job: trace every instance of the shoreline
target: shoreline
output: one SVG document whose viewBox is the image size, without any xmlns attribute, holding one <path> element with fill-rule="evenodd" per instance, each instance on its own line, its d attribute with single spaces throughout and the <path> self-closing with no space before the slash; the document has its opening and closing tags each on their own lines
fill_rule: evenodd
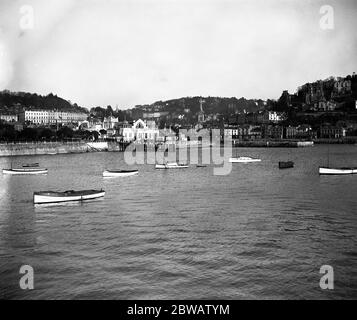
<svg viewBox="0 0 357 320">
<path fill-rule="evenodd" d="M 43 155 L 52 155 L 77 153 L 100 152 L 108 151 L 109 152 L 123 152 L 129 144 L 127 143 L 109 142 L 36 142 L 26 143 L 18 142 L 16 143 L 0 144 L 0 157 Z M 353 139 L 349 140 L 341 139 L 315 139 L 312 141 L 301 141 L 279 140 L 266 140 L 244 141 L 232 141 L 232 146 L 238 148 L 303 148 L 321 144 L 343 144 L 356 145 L 356 141 Z M 189 148 L 193 146 L 198 146 L 199 148 L 210 147 L 215 147 L 211 144 L 204 145 L 200 144 L 179 144 L 174 145 L 178 149 L 185 147 Z M 165 149 L 173 145 L 169 143 L 165 147 Z"/>
<path fill-rule="evenodd" d="M 108 151 L 109 147 L 107 142 L 41 142 L 37 143 L 35 142 L 33 143 L 22 143 L 0 144 L 0 157 L 23 156 L 48 155 L 66 154 L 77 153 L 95 152 L 102 151 Z"/>
</svg>

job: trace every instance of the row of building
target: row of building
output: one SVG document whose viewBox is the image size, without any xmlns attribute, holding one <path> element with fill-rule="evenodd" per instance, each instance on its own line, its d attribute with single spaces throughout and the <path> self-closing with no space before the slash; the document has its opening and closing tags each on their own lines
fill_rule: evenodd
<svg viewBox="0 0 357 320">
<path fill-rule="evenodd" d="M 45 126 L 56 125 L 63 125 L 74 124 L 86 120 L 89 115 L 85 113 L 64 111 L 52 110 L 24 110 L 18 114 L 0 114 L 0 120 L 7 122 L 19 122 L 23 124 L 29 124 Z"/>
<path fill-rule="evenodd" d="M 120 122 L 118 118 L 111 116 L 100 119 L 96 117 L 92 117 L 85 113 L 61 111 L 55 110 L 25 110 L 17 115 L 12 114 L 0 114 L 0 120 L 10 123 L 24 125 L 47 126 L 61 125 L 67 126 L 71 125 L 75 129 L 80 130 L 97 131 L 105 138 L 110 138 L 126 142 L 136 141 L 147 142 L 154 142 L 170 139 L 174 136 L 176 140 L 185 140 L 184 135 L 180 134 L 175 135 L 170 129 L 159 130 L 156 120 L 143 119 L 139 119 L 130 123 L 127 121 Z M 287 119 L 286 113 L 273 111 L 260 111 L 262 112 L 238 114 L 225 121 L 224 130 L 224 136 L 231 136 L 233 140 L 285 139 L 340 138 L 346 136 L 347 129 L 342 126 L 322 126 L 317 130 L 313 130 L 310 125 L 288 126 L 284 126 L 280 123 Z M 202 124 L 207 123 L 201 100 L 200 111 L 198 115 L 198 124 Z M 196 126 L 195 129 L 200 130 L 205 126 Z"/>
<path fill-rule="evenodd" d="M 231 136 L 233 140 L 249 140 L 272 139 L 299 139 L 310 140 L 319 138 L 324 139 L 337 139 L 346 137 L 348 130 L 347 128 L 339 125 L 334 126 L 328 125 L 323 125 L 314 130 L 310 125 L 304 124 L 306 125 L 292 126 L 270 125 L 257 126 L 251 125 L 243 125 L 227 128 L 224 129 L 224 136 Z"/>
</svg>

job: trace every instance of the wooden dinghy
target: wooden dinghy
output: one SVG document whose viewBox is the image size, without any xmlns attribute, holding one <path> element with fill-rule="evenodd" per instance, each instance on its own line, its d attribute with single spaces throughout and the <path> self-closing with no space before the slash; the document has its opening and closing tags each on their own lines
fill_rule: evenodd
<svg viewBox="0 0 357 320">
<path fill-rule="evenodd" d="M 235 157 L 233 158 L 229 158 L 229 162 L 234 163 L 246 163 L 259 162 L 262 160 L 260 159 L 248 157 Z"/>
<path fill-rule="evenodd" d="M 105 170 L 103 173 L 103 177 L 124 177 L 136 175 L 138 174 L 138 170 Z"/>
<path fill-rule="evenodd" d="M 65 202 L 81 201 L 90 200 L 99 198 L 104 197 L 106 191 L 102 190 L 85 190 L 79 191 L 69 190 L 71 191 L 59 192 L 49 191 L 35 192 L 33 198 L 34 204 L 62 203 Z"/>
<path fill-rule="evenodd" d="M 46 174 L 48 173 L 48 169 L 42 168 L 16 168 L 11 169 L 3 169 L 3 174 L 20 175 L 31 175 L 42 174 Z"/>
<path fill-rule="evenodd" d="M 156 164 L 155 168 L 158 169 L 177 169 L 188 168 L 188 165 L 183 164 L 179 164 L 175 162 L 175 163 L 160 164 Z"/>
<path fill-rule="evenodd" d="M 357 174 L 357 167 L 353 167 L 337 168 L 323 167 L 319 167 L 319 174 L 322 175 L 344 175 Z"/>
<path fill-rule="evenodd" d="M 37 168 L 39 167 L 39 163 L 26 163 L 28 164 L 23 164 L 22 167 L 25 168 Z"/>
</svg>

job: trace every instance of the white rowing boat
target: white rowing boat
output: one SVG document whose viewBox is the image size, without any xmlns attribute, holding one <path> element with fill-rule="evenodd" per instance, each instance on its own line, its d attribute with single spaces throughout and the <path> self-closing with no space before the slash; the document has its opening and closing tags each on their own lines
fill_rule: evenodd
<svg viewBox="0 0 357 320">
<path fill-rule="evenodd" d="M 244 163 L 259 162 L 262 160 L 260 159 L 259 159 L 248 157 L 232 157 L 234 158 L 229 158 L 229 162 L 232 163 Z"/>
<path fill-rule="evenodd" d="M 156 164 L 155 168 L 158 169 L 177 169 L 188 168 L 188 165 L 183 164 L 179 164 L 175 162 L 175 163 L 158 164 Z"/>
<path fill-rule="evenodd" d="M 123 177 L 136 175 L 138 174 L 138 170 L 105 170 L 103 173 L 103 177 Z"/>
<path fill-rule="evenodd" d="M 15 169 L 3 169 L 3 174 L 20 175 L 31 175 L 42 174 L 46 174 L 48 173 L 48 169 L 42 168 L 19 168 Z"/>
<path fill-rule="evenodd" d="M 77 201 L 82 201 L 95 199 L 99 198 L 104 197 L 106 191 L 102 190 L 91 190 L 75 191 L 71 190 L 71 191 L 60 192 L 48 191 L 39 192 L 35 192 L 33 198 L 34 204 L 40 204 L 57 203 Z"/>
<path fill-rule="evenodd" d="M 320 167 L 319 170 L 319 174 L 322 175 L 344 175 L 357 174 L 357 167 L 353 167 L 349 168 L 348 167 L 344 168 L 334 168 L 324 167 Z"/>
</svg>

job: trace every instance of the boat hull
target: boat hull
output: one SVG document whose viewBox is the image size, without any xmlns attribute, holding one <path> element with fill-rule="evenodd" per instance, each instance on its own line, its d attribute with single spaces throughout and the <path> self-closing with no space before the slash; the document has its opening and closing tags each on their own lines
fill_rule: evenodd
<svg viewBox="0 0 357 320">
<path fill-rule="evenodd" d="M 49 170 L 45 169 L 3 169 L 3 174 L 18 175 L 30 175 L 47 174 Z"/>
<path fill-rule="evenodd" d="M 107 170 L 103 172 L 103 177 L 124 177 L 136 175 L 138 174 L 138 170 L 124 171 L 113 171 Z"/>
<path fill-rule="evenodd" d="M 78 201 L 92 200 L 104 197 L 106 191 L 100 190 L 87 190 L 89 191 L 71 192 L 35 192 L 33 198 L 34 204 L 39 204 L 58 203 Z"/>
<path fill-rule="evenodd" d="M 188 168 L 188 165 L 174 164 L 156 164 L 155 167 L 157 169 L 179 169 Z"/>
<path fill-rule="evenodd" d="M 246 163 L 261 162 L 261 159 L 245 158 L 229 158 L 229 162 L 232 163 Z"/>
<path fill-rule="evenodd" d="M 357 174 L 357 168 L 334 168 L 320 167 L 319 170 L 319 174 L 322 175 L 344 175 Z"/>
</svg>

